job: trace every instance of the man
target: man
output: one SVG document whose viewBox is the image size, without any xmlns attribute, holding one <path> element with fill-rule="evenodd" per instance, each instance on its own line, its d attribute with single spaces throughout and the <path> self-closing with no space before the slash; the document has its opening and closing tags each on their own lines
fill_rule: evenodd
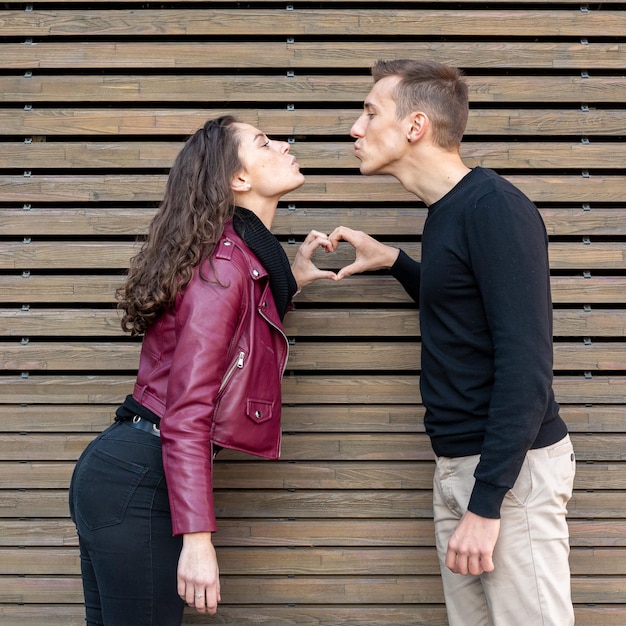
<svg viewBox="0 0 626 626">
<path fill-rule="evenodd" d="M 575 461 L 571 443 L 552 390 L 552 312 L 545 226 L 534 204 L 519 190 L 492 171 L 478 167 L 469 170 L 460 157 L 459 148 L 468 117 L 468 89 L 459 70 L 436 63 L 400 60 L 378 62 L 373 69 L 374 85 L 366 99 L 363 112 L 351 129 L 362 174 L 391 174 L 429 207 L 423 234 L 421 263 L 361 232 L 339 226 L 331 236 L 335 248 L 343 238 L 356 248 L 356 260 L 339 272 L 339 279 L 361 271 L 388 268 L 420 307 L 422 343 L 421 393 L 426 410 L 425 426 L 437 458 L 434 482 L 434 513 L 436 538 L 450 626 L 570 626 L 574 621 L 570 590 L 569 548 L 566 507 L 572 493 Z"/>
</svg>

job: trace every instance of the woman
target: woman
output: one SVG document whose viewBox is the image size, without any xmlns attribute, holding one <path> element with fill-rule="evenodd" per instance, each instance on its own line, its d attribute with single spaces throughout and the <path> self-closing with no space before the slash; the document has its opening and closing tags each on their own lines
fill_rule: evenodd
<svg viewBox="0 0 626 626">
<path fill-rule="evenodd" d="M 289 347 L 281 323 L 294 295 L 305 285 L 319 278 L 337 279 L 334 273 L 317 269 L 310 259 L 317 247 L 333 250 L 326 236 L 312 230 L 298 251 L 291 269 L 282 247 L 269 231 L 280 197 L 305 183 L 287 143 L 271 140 L 258 129 L 226 116 L 208 122 L 188 140 L 172 166 L 164 199 L 150 227 L 147 241 L 132 262 L 125 285 L 118 292 L 124 330 L 144 336 L 135 389 L 116 413 L 116 422 L 89 445 L 77 463 L 70 490 L 70 510 L 79 534 L 87 625 L 172 626 L 180 623 L 185 602 L 202 613 L 215 613 L 220 597 L 219 569 L 211 537 L 216 528 L 212 487 L 214 455 L 224 447 L 276 459 L 280 450 L 280 385 Z"/>
</svg>

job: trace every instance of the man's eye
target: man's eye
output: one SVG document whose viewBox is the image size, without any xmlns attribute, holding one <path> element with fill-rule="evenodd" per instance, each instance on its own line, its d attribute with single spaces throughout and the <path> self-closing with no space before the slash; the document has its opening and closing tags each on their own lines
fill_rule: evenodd
<svg viewBox="0 0 626 626">
<path fill-rule="evenodd" d="M 269 147 L 270 143 L 270 142 L 269 138 L 267 141 L 262 144 L 262 147 Z"/>
</svg>

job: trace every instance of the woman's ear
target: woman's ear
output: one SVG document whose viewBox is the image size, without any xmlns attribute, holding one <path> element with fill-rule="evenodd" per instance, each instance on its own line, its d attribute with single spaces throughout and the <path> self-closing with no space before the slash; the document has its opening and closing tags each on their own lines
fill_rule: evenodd
<svg viewBox="0 0 626 626">
<path fill-rule="evenodd" d="M 231 183 L 231 189 L 236 192 L 249 191 L 251 187 L 250 183 L 246 179 L 244 173 L 238 173 L 232 178 Z"/>
</svg>

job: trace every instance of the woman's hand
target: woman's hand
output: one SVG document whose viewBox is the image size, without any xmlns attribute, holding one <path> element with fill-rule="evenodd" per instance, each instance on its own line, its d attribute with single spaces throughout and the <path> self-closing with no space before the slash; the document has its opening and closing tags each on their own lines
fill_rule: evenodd
<svg viewBox="0 0 626 626">
<path fill-rule="evenodd" d="M 183 534 L 183 545 L 179 559 L 177 575 L 178 594 L 188 605 L 196 608 L 199 613 L 215 614 L 217 610 L 217 603 L 221 601 L 220 590 L 219 571 L 216 553 L 213 546 L 210 532 Z"/>
<path fill-rule="evenodd" d="M 314 253 L 318 248 L 322 248 L 329 252 L 334 252 L 333 246 L 328 236 L 318 231 L 312 230 L 300 246 L 291 267 L 294 276 L 297 282 L 298 288 L 298 292 L 306 285 L 316 280 L 324 278 L 326 279 L 337 280 L 337 276 L 334 272 L 321 270 L 313 263 L 311 259 Z"/>
</svg>

